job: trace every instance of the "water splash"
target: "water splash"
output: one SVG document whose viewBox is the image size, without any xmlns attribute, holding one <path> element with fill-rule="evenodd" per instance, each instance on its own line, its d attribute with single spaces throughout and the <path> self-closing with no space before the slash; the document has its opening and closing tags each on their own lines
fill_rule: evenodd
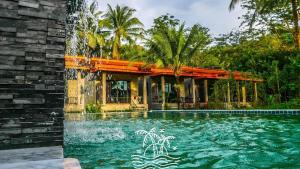
<svg viewBox="0 0 300 169">
<path fill-rule="evenodd" d="M 116 126 L 116 127 L 109 126 L 105 123 L 101 124 L 95 121 L 77 121 L 75 122 L 65 122 L 64 127 L 65 125 L 64 135 L 65 143 L 70 144 L 85 144 L 89 143 L 90 144 L 94 144 L 103 143 L 107 141 L 122 140 L 126 138 L 126 135 L 121 128 Z"/>
<path fill-rule="evenodd" d="M 70 22 L 67 26 L 67 30 L 68 34 L 67 39 L 68 43 L 67 44 L 67 49 L 66 54 L 71 56 L 82 55 L 89 58 L 91 55 L 88 50 L 88 34 L 91 30 L 95 35 L 98 31 L 98 23 L 100 19 L 92 14 L 90 7 L 91 4 L 95 4 L 95 8 L 97 8 L 98 4 L 96 0 L 91 1 L 83 0 L 78 10 L 68 16 L 68 20 L 70 20 Z M 78 1 L 77 4 L 75 5 L 78 5 Z"/>
<path fill-rule="evenodd" d="M 96 34 L 98 31 L 98 23 L 100 19 L 99 16 L 94 15 L 91 8 L 91 4 L 94 4 L 94 10 L 97 10 L 98 4 L 96 0 L 90 1 L 92 0 L 84 0 L 80 1 L 76 0 L 69 5 L 75 6 L 77 10 L 70 14 L 69 14 L 67 19 L 68 23 L 66 28 L 67 30 L 66 55 L 70 56 L 74 56 L 71 61 L 78 65 L 90 65 L 90 58 L 93 58 L 89 48 L 88 43 L 88 39 L 89 33 Z M 77 85 L 80 85 L 80 91 L 77 91 L 77 96 L 81 94 L 85 96 L 93 96 L 99 91 L 99 87 L 95 88 L 88 83 L 87 82 L 95 79 L 98 74 L 99 77 L 99 72 L 93 73 L 77 69 L 65 69 L 65 79 L 70 80 L 76 80 L 80 77 L 84 80 L 81 82 L 77 81 Z M 83 62 L 75 56 L 83 56 L 86 60 Z M 66 103 L 68 95 L 67 93 L 65 96 L 65 103 Z M 69 85 L 65 85 L 65 91 L 68 91 L 67 86 Z M 87 83 L 86 85 L 82 85 L 82 83 Z M 75 97 L 74 95 L 69 97 Z"/>
</svg>

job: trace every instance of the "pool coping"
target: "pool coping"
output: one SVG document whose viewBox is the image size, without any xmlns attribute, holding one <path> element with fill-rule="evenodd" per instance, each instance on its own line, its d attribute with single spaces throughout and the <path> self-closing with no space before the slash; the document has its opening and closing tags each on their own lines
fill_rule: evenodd
<svg viewBox="0 0 300 169">
<path fill-rule="evenodd" d="M 192 110 L 152 110 L 148 111 L 151 113 L 152 112 L 195 112 L 203 114 L 211 113 L 212 114 L 256 114 L 273 115 L 300 115 L 300 109 L 270 109 L 262 110 L 264 109 L 246 110 L 221 110 L 223 109 L 217 110 L 196 110 L 190 109 Z"/>
</svg>

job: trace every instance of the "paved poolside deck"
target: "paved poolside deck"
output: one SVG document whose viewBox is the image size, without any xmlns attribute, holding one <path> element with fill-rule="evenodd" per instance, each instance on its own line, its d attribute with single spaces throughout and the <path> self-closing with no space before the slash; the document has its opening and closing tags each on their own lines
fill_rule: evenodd
<svg viewBox="0 0 300 169">
<path fill-rule="evenodd" d="M 68 159 L 70 158 L 64 159 L 63 156 L 63 148 L 59 146 L 54 146 L 56 147 L 52 147 L 30 148 L 22 149 L 4 150 L 0 150 L 0 169 L 21 169 L 19 168 L 26 169 L 69 169 L 81 169 L 80 165 L 78 160 L 74 159 Z"/>
</svg>

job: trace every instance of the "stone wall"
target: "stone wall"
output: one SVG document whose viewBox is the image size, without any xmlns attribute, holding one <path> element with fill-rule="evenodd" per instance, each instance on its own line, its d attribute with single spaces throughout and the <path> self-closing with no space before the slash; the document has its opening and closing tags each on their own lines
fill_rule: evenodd
<svg viewBox="0 0 300 169">
<path fill-rule="evenodd" d="M 59 145 L 63 145 L 63 115 L 64 93 L 64 61 L 65 39 L 65 28 L 66 0 L 0 0 L 0 149 L 33 147 Z"/>
</svg>

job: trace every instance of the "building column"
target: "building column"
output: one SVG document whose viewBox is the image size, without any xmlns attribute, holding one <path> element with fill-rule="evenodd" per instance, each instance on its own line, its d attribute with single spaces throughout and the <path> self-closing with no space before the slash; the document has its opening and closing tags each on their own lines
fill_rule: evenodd
<svg viewBox="0 0 300 169">
<path fill-rule="evenodd" d="M 239 108 L 240 106 L 240 88 L 239 81 L 236 81 L 236 85 L 237 97 L 237 101 L 238 103 L 237 104 Z"/>
<path fill-rule="evenodd" d="M 227 86 L 227 103 L 230 104 L 231 102 L 231 95 L 230 88 L 230 84 L 228 81 Z"/>
<path fill-rule="evenodd" d="M 186 94 L 185 96 L 185 88 L 184 79 L 180 79 L 179 93 L 179 94 L 181 98 L 185 98 Z"/>
<path fill-rule="evenodd" d="M 162 109 L 165 109 L 165 105 L 166 103 L 165 100 L 166 102 L 165 95 L 165 80 L 164 76 L 161 76 L 161 85 L 162 99 Z"/>
<path fill-rule="evenodd" d="M 78 101 L 80 109 L 83 111 L 85 110 L 85 96 L 84 87 L 85 89 L 84 82 L 84 77 L 83 79 L 80 71 L 77 72 L 77 76 L 78 92 Z"/>
<path fill-rule="evenodd" d="M 107 99 L 106 95 L 107 97 L 106 90 L 106 85 L 107 73 L 106 72 L 102 72 L 102 104 L 105 105 L 106 103 L 106 97 Z"/>
<path fill-rule="evenodd" d="M 243 84 L 242 89 L 242 100 L 243 106 L 246 106 L 246 101 L 247 103 L 246 96 L 246 89 L 245 84 Z"/>
<path fill-rule="evenodd" d="M 208 80 L 206 80 L 208 79 L 204 80 L 204 87 L 205 99 L 205 103 L 208 103 Z"/>
<path fill-rule="evenodd" d="M 143 104 L 145 105 L 149 104 L 147 102 L 148 97 L 147 94 L 147 76 L 144 76 L 143 81 Z"/>
<path fill-rule="evenodd" d="M 138 83 L 139 79 L 137 78 L 135 79 L 133 79 L 131 80 L 129 86 L 130 84 L 130 93 L 131 97 L 130 98 L 129 103 L 132 104 L 136 105 L 141 103 L 142 101 L 138 99 Z"/>
<path fill-rule="evenodd" d="M 257 102 L 258 100 L 258 95 L 257 88 L 257 84 L 258 83 L 254 82 L 254 101 Z"/>
<path fill-rule="evenodd" d="M 192 93 L 193 103 L 196 104 L 196 87 L 195 80 L 196 79 L 192 78 Z"/>
</svg>

